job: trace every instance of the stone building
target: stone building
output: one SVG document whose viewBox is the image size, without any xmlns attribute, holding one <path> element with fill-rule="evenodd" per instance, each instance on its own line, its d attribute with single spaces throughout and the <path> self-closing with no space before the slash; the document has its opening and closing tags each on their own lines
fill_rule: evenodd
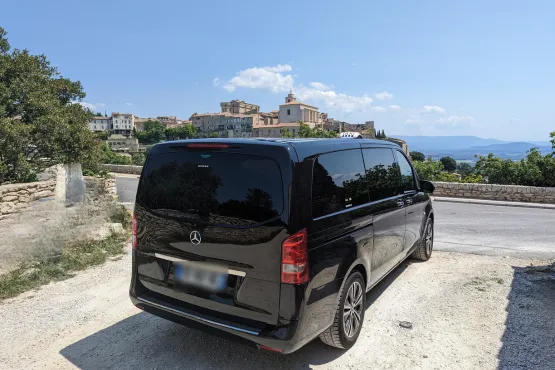
<svg viewBox="0 0 555 370">
<path fill-rule="evenodd" d="M 253 115 L 235 114 L 228 112 L 217 113 L 193 114 L 190 118 L 190 120 L 197 130 L 197 135 L 200 137 L 238 138 L 248 138 L 252 137 L 253 127 L 258 121 L 258 115 Z"/>
<path fill-rule="evenodd" d="M 112 151 L 127 153 L 137 152 L 142 151 L 137 138 L 129 137 L 119 134 L 112 134 L 106 141 L 106 142 Z"/>
<path fill-rule="evenodd" d="M 285 103 L 279 106 L 279 123 L 292 123 L 302 121 L 312 128 L 317 127 L 321 127 L 322 122 L 321 119 L 321 115 L 317 107 L 298 101 L 293 93 L 291 91 L 285 99 Z"/>
<path fill-rule="evenodd" d="M 249 115 L 256 114 L 260 113 L 260 108 L 258 105 L 247 103 L 243 101 L 239 100 L 233 100 L 229 102 L 221 102 L 220 104 L 222 113 L 243 114 Z"/>
<path fill-rule="evenodd" d="M 112 128 L 112 121 L 111 117 L 95 116 L 94 116 L 92 120 L 89 122 L 89 127 L 92 131 L 99 132 L 103 131 L 107 132 L 111 132 Z"/>
</svg>

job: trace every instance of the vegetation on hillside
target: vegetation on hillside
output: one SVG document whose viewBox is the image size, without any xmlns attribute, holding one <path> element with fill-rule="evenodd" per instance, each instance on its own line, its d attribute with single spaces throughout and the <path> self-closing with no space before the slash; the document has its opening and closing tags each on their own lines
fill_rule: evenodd
<svg viewBox="0 0 555 370">
<path fill-rule="evenodd" d="M 62 77 L 57 68 L 52 66 L 44 55 L 31 55 L 28 50 L 15 49 L 11 52 L 6 31 L 0 27 L 0 182 L 25 182 L 37 180 L 37 174 L 47 167 L 59 163 L 82 163 L 85 167 L 96 159 L 95 152 L 99 146 L 95 136 L 87 126 L 93 114 L 78 104 L 85 96 L 81 83 Z"/>
<path fill-rule="evenodd" d="M 161 122 L 154 120 L 149 120 L 144 123 L 144 132 L 135 132 L 134 134 L 138 139 L 141 144 L 155 144 L 165 140 L 175 140 L 195 138 L 197 133 L 195 127 L 192 125 L 184 125 L 173 127 L 167 127 Z"/>
<path fill-rule="evenodd" d="M 519 161 L 498 158 L 492 154 L 477 157 L 477 161 L 474 167 L 467 163 L 459 163 L 454 166 L 452 158 L 444 157 L 439 162 L 429 158 L 424 161 L 413 160 L 413 164 L 421 179 L 433 181 L 474 182 L 485 182 L 494 184 L 551 187 L 555 187 L 555 132 L 551 132 L 550 136 L 552 145 L 552 153 L 543 155 L 536 149 L 531 149 L 524 158 Z M 456 170 L 461 176 L 461 180 L 454 173 L 448 173 Z"/>
<path fill-rule="evenodd" d="M 426 159 L 424 154 L 420 152 L 416 151 L 411 151 L 410 154 L 412 161 L 423 161 Z"/>
<path fill-rule="evenodd" d="M 284 138 L 336 138 L 338 137 L 336 132 L 329 131 L 318 128 L 310 128 L 310 126 L 301 121 L 299 121 L 300 126 L 297 132 L 296 131 L 294 135 L 291 130 L 287 129 L 281 129 L 281 137 Z"/>
</svg>

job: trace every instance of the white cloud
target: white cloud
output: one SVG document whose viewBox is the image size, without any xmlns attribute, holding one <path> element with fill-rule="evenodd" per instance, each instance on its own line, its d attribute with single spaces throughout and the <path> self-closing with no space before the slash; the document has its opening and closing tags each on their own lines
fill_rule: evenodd
<svg viewBox="0 0 555 370">
<path fill-rule="evenodd" d="M 441 118 L 435 122 L 438 123 L 442 124 L 444 123 L 456 125 L 456 124 L 460 123 L 473 121 L 475 119 L 471 116 L 460 116 L 452 115 L 445 118 Z"/>
<path fill-rule="evenodd" d="M 313 88 L 317 90 L 321 90 L 325 91 L 330 90 L 330 87 L 320 82 L 311 82 L 310 85 Z"/>
<path fill-rule="evenodd" d="M 354 111 L 361 110 L 370 109 L 373 101 L 369 96 L 353 96 L 342 93 L 338 93 L 332 90 L 327 90 L 325 91 L 312 88 L 308 88 L 301 85 L 296 88 L 296 93 L 301 100 L 319 101 L 324 103 L 328 109 L 350 113 Z"/>
<path fill-rule="evenodd" d="M 266 67 L 255 67 L 240 71 L 236 76 L 232 78 L 223 85 L 223 88 L 230 92 L 234 91 L 239 87 L 268 90 L 275 93 L 288 91 L 293 88 L 294 79 L 292 75 L 288 74 L 285 75 L 282 73 L 291 71 L 292 67 L 286 64 L 285 65 L 281 65 Z M 217 81 L 219 85 L 219 79 Z"/>
<path fill-rule="evenodd" d="M 387 108 L 379 106 L 374 106 L 372 109 L 377 112 L 381 113 L 382 112 L 386 112 L 387 110 Z"/>
<path fill-rule="evenodd" d="M 378 100 L 388 100 L 393 98 L 393 95 L 385 91 L 380 93 L 375 94 L 375 95 Z"/>
<path fill-rule="evenodd" d="M 241 87 L 247 88 L 267 90 L 276 93 L 288 92 L 289 90 L 293 90 L 300 100 L 323 103 L 327 109 L 348 113 L 356 111 L 360 111 L 371 110 L 373 99 L 366 95 L 358 96 L 349 95 L 332 90 L 333 87 L 322 82 L 314 81 L 307 86 L 300 84 L 296 85 L 293 75 L 287 73 L 293 70 L 289 64 L 266 67 L 255 67 L 239 71 L 236 76 L 224 82 L 217 78 L 213 80 L 213 85 L 220 86 L 227 91 L 232 92 Z"/>
<path fill-rule="evenodd" d="M 391 111 L 400 111 L 401 109 L 402 108 L 398 105 L 391 105 L 387 108 Z"/>
<path fill-rule="evenodd" d="M 129 102 L 127 102 L 126 105 L 128 106 L 132 106 L 133 104 Z"/>
<path fill-rule="evenodd" d="M 103 108 L 107 105 L 104 103 L 95 103 L 94 105 L 99 108 Z"/>
<path fill-rule="evenodd" d="M 441 114 L 445 114 L 445 109 L 441 107 L 437 106 L 424 106 L 421 112 L 421 113 L 426 114 L 434 113 Z"/>
</svg>

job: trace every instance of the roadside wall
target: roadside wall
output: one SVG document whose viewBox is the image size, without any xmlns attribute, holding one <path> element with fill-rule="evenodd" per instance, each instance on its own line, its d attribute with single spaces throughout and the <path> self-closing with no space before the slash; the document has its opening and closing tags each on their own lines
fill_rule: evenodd
<svg viewBox="0 0 555 370">
<path fill-rule="evenodd" d="M 548 203 L 555 204 L 555 188 L 508 185 L 480 184 L 457 183 L 445 182 L 434 182 L 436 187 L 433 195 L 438 196 L 462 198 L 469 198 L 495 200 L 541 203 Z"/>
<path fill-rule="evenodd" d="M 43 198 L 54 198 L 55 194 L 56 184 L 56 180 L 47 180 L 49 181 L 44 181 L 28 183 L 4 185 L 0 185 L 0 219 L 7 215 L 20 212 L 29 206 L 30 203 Z"/>
<path fill-rule="evenodd" d="M 105 164 L 104 167 L 108 172 L 121 173 L 132 174 L 136 174 L 140 175 L 142 170 L 142 166 L 125 165 L 121 165 Z"/>
<path fill-rule="evenodd" d="M 56 186 L 59 173 L 59 166 L 53 166 L 48 168 L 38 176 L 41 181 L 28 183 L 23 183 L 0 185 L 0 220 L 12 214 L 20 212 L 28 207 L 31 202 L 43 199 L 53 200 L 56 195 Z"/>
</svg>

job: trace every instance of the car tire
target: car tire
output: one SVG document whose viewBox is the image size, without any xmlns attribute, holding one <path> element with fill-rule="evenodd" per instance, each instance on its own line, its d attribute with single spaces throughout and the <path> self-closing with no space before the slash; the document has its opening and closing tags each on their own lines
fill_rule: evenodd
<svg viewBox="0 0 555 370">
<path fill-rule="evenodd" d="M 424 233 L 422 237 L 420 244 L 414 252 L 413 251 L 412 257 L 418 260 L 425 261 L 429 260 L 431 256 L 433 249 L 434 225 L 432 217 L 428 217 L 424 229 Z"/>
<path fill-rule="evenodd" d="M 320 335 L 322 342 L 330 346 L 343 349 L 348 349 L 355 343 L 360 333 L 364 319 L 366 292 L 364 279 L 360 272 L 354 271 L 347 279 L 341 292 L 338 307 L 335 315 L 333 324 Z"/>
</svg>

